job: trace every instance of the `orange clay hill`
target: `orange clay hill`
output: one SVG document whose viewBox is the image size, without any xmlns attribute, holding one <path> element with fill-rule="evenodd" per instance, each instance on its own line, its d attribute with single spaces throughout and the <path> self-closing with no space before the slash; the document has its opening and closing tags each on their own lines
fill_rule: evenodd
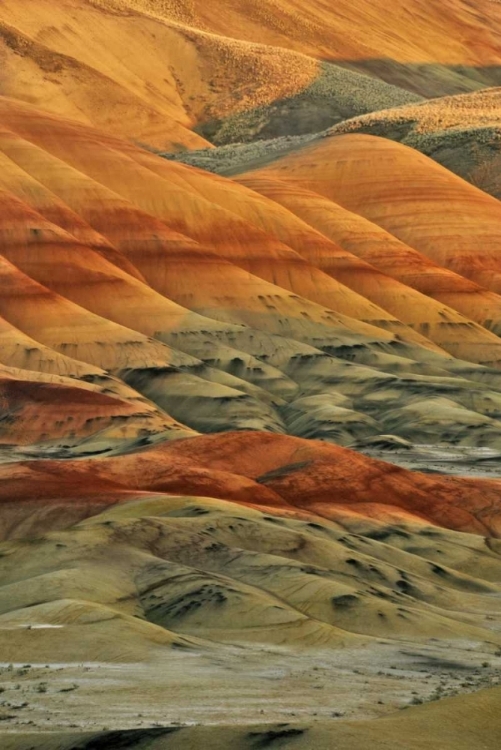
<svg viewBox="0 0 501 750">
<path fill-rule="evenodd" d="M 367 219 L 423 255 L 435 264 L 446 268 L 494 292 L 499 291 L 501 262 L 496 249 L 501 225 L 500 203 L 412 149 L 388 140 L 361 134 L 322 137 L 312 145 L 286 157 L 263 169 L 251 173 L 252 177 L 269 177 L 292 182 L 301 189 L 312 191 Z M 479 287 L 471 286 L 461 290 L 466 299 L 473 299 Z M 446 276 L 439 286 L 440 293 L 450 277 Z M 485 309 L 488 299 L 473 306 Z M 454 279 L 450 280 L 451 291 L 454 295 Z M 441 300 L 447 302 L 447 290 Z"/>
<path fill-rule="evenodd" d="M 0 746 L 9 750 L 199 749 L 313 748 L 498 750 L 501 629 L 501 202 L 487 177 L 498 157 L 501 4 L 482 0 L 337 1 L 233 0 L 4 0 L 0 4 L 0 686 Z"/>
<path fill-rule="evenodd" d="M 501 535 L 501 514 L 497 508 L 501 495 L 501 482 L 450 477 L 436 477 L 412 472 L 356 453 L 340 447 L 320 442 L 256 432 L 241 432 L 184 439 L 124 456 L 95 459 L 35 462 L 29 461 L 1 468 L 1 501 L 25 502 L 36 498 L 39 502 L 61 500 L 71 493 L 76 504 L 111 487 L 127 496 L 127 492 L 179 493 L 228 499 L 290 517 L 312 515 L 341 522 L 345 516 L 362 516 L 381 522 L 431 524 L 466 532 Z"/>
</svg>

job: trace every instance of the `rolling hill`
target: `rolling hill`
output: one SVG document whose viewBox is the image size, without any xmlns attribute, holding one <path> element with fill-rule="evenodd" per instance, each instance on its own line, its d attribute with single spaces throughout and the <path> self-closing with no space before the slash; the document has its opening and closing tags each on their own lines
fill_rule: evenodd
<svg viewBox="0 0 501 750">
<path fill-rule="evenodd" d="M 368 116 L 356 117 L 341 123 L 330 132 L 338 134 L 360 132 L 391 138 L 421 151 L 481 189 L 499 198 L 501 193 L 499 181 L 499 120 L 501 89 L 489 88 L 477 92 L 428 100 L 414 106 L 405 106 L 381 111 Z"/>
<path fill-rule="evenodd" d="M 501 648 L 501 209 L 496 186 L 501 6 L 488 0 L 398 0 L 389 5 L 367 1 L 195 0 L 4 0 L 0 5 L 0 688 L 0 745 L 11 750 L 103 750 L 107 748 L 382 748 L 498 749 Z"/>
</svg>

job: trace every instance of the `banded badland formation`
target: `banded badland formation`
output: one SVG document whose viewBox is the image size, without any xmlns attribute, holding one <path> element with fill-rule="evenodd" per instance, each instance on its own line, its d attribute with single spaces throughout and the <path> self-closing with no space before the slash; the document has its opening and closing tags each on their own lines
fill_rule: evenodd
<svg viewBox="0 0 501 750">
<path fill-rule="evenodd" d="M 501 4 L 487 0 L 211 0 L 1 0 L 0 13 L 0 745 L 7 750 L 219 749 L 498 750 L 501 745 L 501 207 Z"/>
</svg>

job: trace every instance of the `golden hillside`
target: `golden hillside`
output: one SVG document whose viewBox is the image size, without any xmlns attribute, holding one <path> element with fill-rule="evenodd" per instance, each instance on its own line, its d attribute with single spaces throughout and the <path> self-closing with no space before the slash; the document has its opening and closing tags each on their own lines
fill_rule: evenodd
<svg viewBox="0 0 501 750">
<path fill-rule="evenodd" d="M 472 18 L 466 2 L 451 0 L 440 11 L 431 0 L 393 4 L 391 12 L 363 3 L 347 4 L 334 13 L 319 2 L 292 11 L 286 3 L 268 0 L 257 9 L 247 3 L 203 4 L 167 3 L 132 0 L 64 0 L 55 7 L 47 0 L 25 0 L 22 6 L 14 0 L 4 0 L 0 14 L 2 69 L 2 93 L 156 147 L 199 148 L 208 142 L 191 131 L 194 127 L 223 141 L 241 135 L 284 134 L 280 120 L 285 114 L 298 133 L 318 130 L 347 117 L 416 100 L 416 92 L 426 96 L 474 89 L 497 82 L 495 67 L 501 57 L 494 30 L 501 17 L 495 6 L 485 0 L 479 18 Z M 400 33 L 393 38 L 385 32 L 387 24 L 399 25 Z M 416 69 L 424 65 L 430 67 L 422 82 Z M 371 28 L 367 36 L 360 31 Z"/>
</svg>

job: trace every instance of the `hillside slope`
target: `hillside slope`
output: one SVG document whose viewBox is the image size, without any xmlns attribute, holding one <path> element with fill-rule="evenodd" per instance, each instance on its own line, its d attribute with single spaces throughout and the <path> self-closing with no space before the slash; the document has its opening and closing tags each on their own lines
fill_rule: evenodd
<svg viewBox="0 0 501 750">
<path fill-rule="evenodd" d="M 417 98 L 382 82 L 369 86 L 365 78 L 356 73 L 323 67 L 316 58 L 276 46 L 236 39 L 224 33 L 213 34 L 204 25 L 186 23 L 174 11 L 160 15 L 137 3 L 63 0 L 55 10 L 49 0 L 30 0 L 21 8 L 15 1 L 7 0 L 0 10 L 0 48 L 3 60 L 2 94 L 40 105 L 53 111 L 157 147 L 169 147 L 174 150 L 199 147 L 208 142 L 191 131 L 194 125 L 219 121 L 284 101 L 298 107 L 298 129 L 314 130 L 353 115 L 410 101 Z M 356 93 L 345 93 L 342 101 L 327 114 L 329 94 L 351 88 Z M 316 116 L 305 110 L 316 102 Z M 123 49 L 128 50 L 127 63 L 123 59 Z M 274 128 L 281 130 L 276 115 Z"/>
<path fill-rule="evenodd" d="M 62 0 L 55 9 L 50 0 L 25 0 L 22 7 L 14 0 L 5 0 L 0 11 L 0 52 L 2 59 L 2 93 L 152 146 L 176 151 L 222 143 L 319 131 L 347 118 L 421 100 L 420 98 L 475 90 L 500 83 L 501 48 L 498 41 L 501 13 L 491 1 L 481 0 L 474 14 L 466 0 L 449 0 L 439 8 L 430 0 L 392 3 L 391 10 L 366 2 L 336 4 L 335 10 L 320 2 L 296 3 L 293 8 L 281 0 L 267 0 L 256 9 L 253 4 L 226 0 L 216 8 L 198 1 L 186 4 L 130 0 Z"/>
<path fill-rule="evenodd" d="M 417 104 L 379 111 L 367 116 L 356 117 L 340 124 L 330 131 L 337 134 L 361 132 L 391 138 L 420 151 L 483 190 L 499 198 L 501 194 L 499 156 L 501 88 L 490 88 L 478 92 L 439 98 Z"/>
</svg>

